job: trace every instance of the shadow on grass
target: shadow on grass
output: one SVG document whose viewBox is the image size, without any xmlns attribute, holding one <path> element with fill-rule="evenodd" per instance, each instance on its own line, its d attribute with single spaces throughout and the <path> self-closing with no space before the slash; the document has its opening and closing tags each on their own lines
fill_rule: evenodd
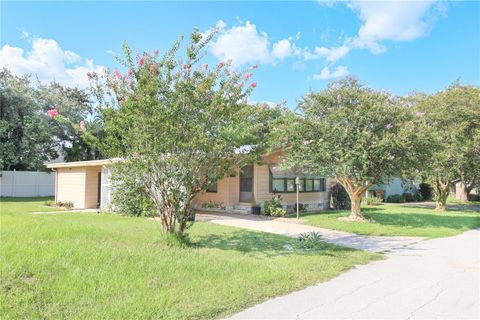
<svg viewBox="0 0 480 320">
<path fill-rule="evenodd" d="M 219 234 L 197 235 L 192 242 L 192 246 L 203 248 L 213 248 L 223 250 L 233 250 L 248 254 L 260 254 L 266 257 L 273 257 L 284 256 L 292 254 L 310 254 L 328 256 L 336 256 L 338 253 L 355 251 L 355 249 L 348 248 L 322 242 L 313 250 L 303 250 L 298 247 L 298 239 L 292 238 L 266 233 L 261 233 L 237 230 L 232 232 Z"/>
<path fill-rule="evenodd" d="M 46 197 L 0 197 L 0 202 L 34 202 L 43 201 L 54 200 L 54 198 L 53 196 L 50 196 Z"/>
<path fill-rule="evenodd" d="M 447 212 L 463 211 L 464 212 L 480 212 L 480 205 L 479 205 L 475 203 L 460 203 L 456 202 L 452 203 L 451 202 L 447 202 L 447 206 L 448 210 Z M 433 210 L 435 207 L 435 202 L 431 201 L 427 201 L 429 202 L 411 202 L 402 204 L 401 207 L 410 208 L 414 208 L 429 209 Z"/>
</svg>

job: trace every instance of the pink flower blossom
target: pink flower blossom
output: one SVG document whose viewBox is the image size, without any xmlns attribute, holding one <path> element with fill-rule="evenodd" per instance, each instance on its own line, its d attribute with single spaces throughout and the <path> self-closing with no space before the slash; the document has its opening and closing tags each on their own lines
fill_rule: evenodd
<svg viewBox="0 0 480 320">
<path fill-rule="evenodd" d="M 49 109 L 47 112 L 48 116 L 53 119 L 57 117 L 59 114 L 59 113 L 56 108 L 52 108 L 54 109 Z"/>
<path fill-rule="evenodd" d="M 425 112 L 422 112 L 418 111 L 414 114 L 419 117 L 423 117 L 425 114 Z"/>
<path fill-rule="evenodd" d="M 394 127 L 393 126 L 391 123 L 390 123 L 389 123 L 384 127 L 388 130 Z"/>
<path fill-rule="evenodd" d="M 209 65 L 207 64 L 205 64 L 205 69 L 208 69 Z"/>
<path fill-rule="evenodd" d="M 92 79 L 93 76 L 91 72 L 87 72 L 87 75 L 88 79 Z"/>
<path fill-rule="evenodd" d="M 220 68 L 221 68 L 226 64 L 223 62 L 219 62 L 221 63 L 218 63 L 217 67 Z"/>
<path fill-rule="evenodd" d="M 142 67 L 145 61 L 145 57 L 143 56 L 139 59 L 138 63 L 138 67 Z"/>
<path fill-rule="evenodd" d="M 131 155 L 135 158 L 138 158 L 139 157 L 139 153 L 136 152 Z"/>
<path fill-rule="evenodd" d="M 246 73 L 244 76 L 244 80 L 246 81 L 253 75 L 250 73 Z"/>
<path fill-rule="evenodd" d="M 187 64 L 183 64 L 182 67 L 184 69 L 188 69 L 188 65 Z"/>
<path fill-rule="evenodd" d="M 85 131 L 85 123 L 82 119 L 82 121 L 80 121 L 79 126 L 81 131 Z"/>
<path fill-rule="evenodd" d="M 115 76 L 119 79 L 123 78 L 122 77 L 120 73 L 116 68 L 114 71 Z"/>
<path fill-rule="evenodd" d="M 127 71 L 128 78 L 129 77 L 131 77 L 133 73 L 131 69 L 129 68 Z"/>
<path fill-rule="evenodd" d="M 159 51 L 157 48 L 154 52 L 154 55 L 157 56 L 159 55 Z"/>
<path fill-rule="evenodd" d="M 252 82 L 250 85 L 251 88 L 255 88 L 257 86 L 257 82 Z"/>
<path fill-rule="evenodd" d="M 258 64 L 256 64 L 252 66 L 252 69 L 257 69 L 258 68 Z"/>
</svg>

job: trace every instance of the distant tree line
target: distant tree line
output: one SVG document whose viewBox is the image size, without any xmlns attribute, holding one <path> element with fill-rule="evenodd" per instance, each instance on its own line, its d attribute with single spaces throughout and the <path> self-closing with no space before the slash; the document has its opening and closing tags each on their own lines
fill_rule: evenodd
<svg viewBox="0 0 480 320">
<path fill-rule="evenodd" d="M 48 110 L 55 109 L 72 122 L 88 126 L 91 132 L 101 138 L 103 130 L 102 122 L 94 112 L 89 94 L 86 90 L 66 87 L 56 82 L 47 84 L 32 81 L 30 76 L 20 77 L 11 73 L 6 67 L 0 70 L 0 165 L 3 170 L 45 170 L 44 162 L 55 159 L 61 156 L 67 161 L 73 161 L 97 159 L 101 157 L 99 150 L 86 143 L 81 134 L 71 126 L 54 121 L 47 114 Z"/>
</svg>

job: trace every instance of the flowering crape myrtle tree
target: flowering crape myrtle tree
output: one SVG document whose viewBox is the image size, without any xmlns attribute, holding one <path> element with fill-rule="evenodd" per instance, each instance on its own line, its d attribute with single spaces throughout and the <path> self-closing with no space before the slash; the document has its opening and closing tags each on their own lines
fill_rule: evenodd
<svg viewBox="0 0 480 320">
<path fill-rule="evenodd" d="M 390 94 L 365 87 L 354 78 L 348 77 L 335 82 L 330 82 L 327 88 L 319 92 L 311 92 L 304 96 L 297 108 L 298 113 L 289 115 L 288 138 L 285 159 L 287 165 L 300 165 L 313 173 L 335 178 L 346 190 L 351 200 L 351 214 L 348 219 L 363 221 L 365 217 L 361 213 L 361 199 L 365 192 L 374 184 L 385 183 L 394 177 L 400 176 L 404 172 L 416 167 L 422 156 L 416 152 L 421 144 L 422 137 L 415 133 L 414 116 L 412 111 L 400 105 Z"/>
<path fill-rule="evenodd" d="M 201 63 L 205 47 L 215 34 L 205 36 L 195 30 L 186 49 L 186 56 L 178 58 L 182 40 L 176 42 L 171 49 L 162 56 L 156 51 L 152 53 L 135 54 L 128 46 L 124 46 L 125 59 L 120 59 L 126 69 L 125 75 L 116 70 L 103 76 L 94 73 L 88 74 L 94 83 L 94 91 L 100 104 L 99 113 L 103 116 L 105 135 L 102 153 L 111 158 L 122 158 L 117 164 L 123 171 L 136 176 L 137 181 L 144 185 L 145 191 L 153 201 L 165 232 L 183 237 L 190 217 L 193 213 L 192 201 L 196 195 L 205 190 L 213 183 L 231 173 L 238 167 L 257 159 L 263 150 L 262 142 L 268 131 L 269 122 L 275 118 L 279 110 L 256 105 L 247 104 L 247 100 L 256 83 L 250 80 L 255 65 L 241 73 L 231 71 L 228 63 L 221 63 L 211 67 Z M 238 152 L 242 147 L 249 146 L 249 152 Z"/>
<path fill-rule="evenodd" d="M 430 147 L 432 151 L 432 157 L 423 167 L 421 172 L 424 179 L 431 184 L 434 193 L 436 204 L 436 209 L 443 211 L 447 210 L 446 202 L 452 182 L 460 181 L 463 185 L 464 200 L 467 200 L 467 195 L 474 186 L 480 177 L 480 88 L 473 86 L 466 86 L 455 83 L 433 96 L 417 95 L 415 106 L 418 114 L 423 116 L 423 122 L 418 127 L 418 131 L 422 130 L 425 134 L 430 136 Z"/>
</svg>

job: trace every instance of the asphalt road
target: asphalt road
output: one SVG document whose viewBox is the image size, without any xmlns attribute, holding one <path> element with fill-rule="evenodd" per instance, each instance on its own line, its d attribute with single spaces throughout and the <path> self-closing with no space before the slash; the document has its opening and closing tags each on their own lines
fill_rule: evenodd
<svg viewBox="0 0 480 320">
<path fill-rule="evenodd" d="M 480 230 L 476 229 L 454 237 L 429 240 L 416 243 L 406 248 L 396 249 L 387 253 L 388 259 L 360 266 L 329 281 L 288 295 L 270 300 L 232 316 L 235 319 L 480 319 Z"/>
</svg>

